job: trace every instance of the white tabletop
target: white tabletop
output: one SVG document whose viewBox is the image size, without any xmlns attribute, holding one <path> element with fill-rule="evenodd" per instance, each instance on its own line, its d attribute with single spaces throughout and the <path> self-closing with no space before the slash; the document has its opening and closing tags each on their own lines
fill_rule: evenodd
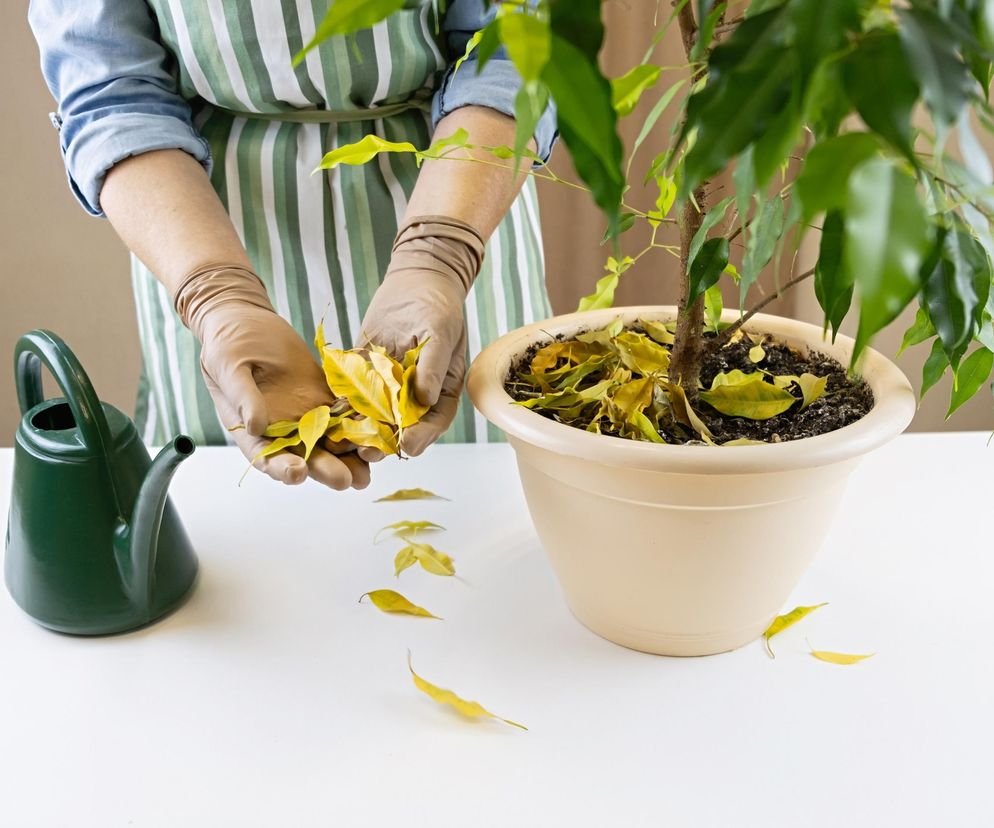
<svg viewBox="0 0 994 828">
<path fill-rule="evenodd" d="M 528 518 L 509 447 L 438 447 L 418 461 L 380 463 L 370 490 L 338 494 L 310 484 L 291 490 L 254 473 L 237 488 L 244 462 L 233 449 L 200 449 L 176 474 L 172 494 L 200 555 L 202 573 L 194 595 L 183 609 L 149 629 L 113 638 L 79 639 L 43 631 L 0 593 L 0 824 L 12 827 L 217 826 L 988 826 L 994 824 L 994 658 L 994 564 L 989 531 L 993 453 L 984 434 L 906 436 L 867 459 L 856 472 L 831 537 L 787 605 L 832 603 L 778 638 L 775 662 L 756 643 L 729 654 L 697 659 L 668 659 L 625 650 L 586 631 L 568 613 Z M 413 568 L 395 580 L 391 566 L 396 544 L 370 542 L 377 528 L 399 519 L 430 519 L 449 527 L 435 544 L 454 557 L 460 578 L 441 578 Z M 468 722 L 415 690 L 406 667 L 408 647 L 420 674 L 531 728 L 526 733 L 494 721 Z M 443 622 L 382 614 L 357 597 L 374 588 L 395 588 L 447 619 Z M 453 502 L 373 503 L 374 498 L 401 487 L 424 486 L 451 497 Z M 851 668 L 820 663 L 806 653 L 805 636 L 819 649 L 879 654 Z M 12 452 L 0 451 L 0 508 L 6 513 Z"/>
</svg>

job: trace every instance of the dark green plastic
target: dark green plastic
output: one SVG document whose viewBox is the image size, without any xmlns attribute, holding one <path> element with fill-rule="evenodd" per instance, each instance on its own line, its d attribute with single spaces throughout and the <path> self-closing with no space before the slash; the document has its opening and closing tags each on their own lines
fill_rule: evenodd
<svg viewBox="0 0 994 828">
<path fill-rule="evenodd" d="M 115 407 L 99 401 L 83 368 L 66 344 L 53 333 L 37 329 L 20 338 L 15 349 L 15 377 L 22 418 L 16 435 L 14 465 L 4 567 L 7 588 L 18 605 L 43 626 L 65 633 L 92 635 L 122 632 L 146 625 L 178 606 L 190 591 L 197 573 L 197 558 L 175 510 L 167 496 L 167 487 L 178 464 L 195 450 L 192 439 L 180 434 L 152 460 L 131 420 Z M 53 374 L 65 397 L 45 401 L 42 387 L 41 364 Z"/>
</svg>

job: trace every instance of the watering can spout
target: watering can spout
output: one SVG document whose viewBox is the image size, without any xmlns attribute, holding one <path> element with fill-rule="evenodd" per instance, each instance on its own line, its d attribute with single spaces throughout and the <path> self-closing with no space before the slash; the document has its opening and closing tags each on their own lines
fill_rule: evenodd
<svg viewBox="0 0 994 828">
<path fill-rule="evenodd" d="M 117 550 L 126 589 L 133 603 L 151 611 L 153 601 L 154 575 L 160 529 L 170 481 L 178 465 L 193 453 L 195 445 L 192 439 L 184 435 L 179 435 L 163 448 L 154 459 L 140 488 L 130 520 L 124 527 L 118 538 L 122 541 Z"/>
</svg>

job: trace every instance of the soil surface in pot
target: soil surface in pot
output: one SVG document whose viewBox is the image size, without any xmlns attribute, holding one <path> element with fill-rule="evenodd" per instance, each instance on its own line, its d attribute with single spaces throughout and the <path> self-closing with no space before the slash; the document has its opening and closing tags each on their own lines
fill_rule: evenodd
<svg viewBox="0 0 994 828">
<path fill-rule="evenodd" d="M 805 355 L 766 336 L 744 335 L 709 356 L 702 367 L 702 396 L 688 403 L 689 414 L 666 380 L 665 368 L 653 370 L 653 355 L 665 362 L 658 349 L 669 349 L 672 339 L 663 325 L 646 323 L 625 330 L 588 332 L 575 339 L 537 343 L 513 366 L 504 387 L 515 401 L 551 419 L 581 429 L 618 437 L 676 444 L 746 442 L 755 441 L 771 443 L 795 440 L 834 431 L 860 419 L 874 406 L 873 392 L 861 378 L 848 378 L 846 368 L 831 357 L 814 351 Z M 718 377 L 719 385 L 729 379 L 762 381 L 796 397 L 785 411 L 758 419 L 721 413 L 705 400 Z M 618 339 L 627 339 L 631 347 L 617 352 Z M 632 405 L 632 391 L 637 391 L 641 401 Z M 589 360 L 602 363 L 589 371 Z M 803 391 L 801 377 L 809 390 Z"/>
</svg>

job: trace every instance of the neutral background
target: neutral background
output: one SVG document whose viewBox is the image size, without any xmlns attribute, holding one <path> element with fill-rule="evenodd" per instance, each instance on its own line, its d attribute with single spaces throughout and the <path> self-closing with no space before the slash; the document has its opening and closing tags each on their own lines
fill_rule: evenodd
<svg viewBox="0 0 994 828">
<path fill-rule="evenodd" d="M 67 188 L 55 131 L 46 116 L 54 106 L 39 72 L 37 48 L 26 22 L 26 3 L 4 3 L 0 5 L 0 31 L 4 32 L 4 49 L 0 51 L 0 76 L 17 80 L 7 86 L 8 123 L 0 133 L 0 166 L 3 195 L 0 201 L 0 274 L 4 291 L 0 307 L 0 445 L 10 445 L 18 418 L 10 355 L 18 335 L 35 327 L 48 327 L 67 339 L 85 366 L 102 398 L 132 412 L 139 364 L 127 255 L 107 222 L 88 217 L 75 202 Z M 583 194 L 561 186 L 542 184 L 541 191 L 549 289 L 557 312 L 572 310 L 600 274 L 608 250 L 599 246 L 604 224 Z M 608 32 L 605 65 L 612 74 L 622 74 L 641 58 L 657 5 L 656 0 L 616 0 L 605 7 Z M 949 393 L 949 379 L 929 393 L 911 428 L 919 430 L 992 428 L 991 393 L 984 389 L 946 425 L 943 420 Z M 673 258 L 646 258 L 627 275 L 618 293 L 618 304 L 673 302 L 676 297 Z M 819 323 L 821 318 L 809 284 L 804 284 L 770 310 Z M 684 62 L 675 29 L 657 52 L 657 62 L 665 66 Z M 917 386 L 925 354 L 912 351 L 898 361 Z M 875 345 L 887 354 L 895 354 L 904 326 L 898 321 Z M 657 130 L 662 139 L 654 146 L 648 140 L 642 152 L 647 163 L 660 149 L 669 127 L 664 118 Z M 638 113 L 624 123 L 623 135 L 629 146 L 637 132 Z M 556 164 L 561 173 L 570 170 L 565 152 L 559 152 Z M 631 201 L 647 203 L 653 194 L 633 192 Z M 636 230 L 624 237 L 635 247 Z M 764 281 L 767 291 L 774 282 L 769 274 Z M 803 251 L 797 266 L 808 267 Z"/>
</svg>

